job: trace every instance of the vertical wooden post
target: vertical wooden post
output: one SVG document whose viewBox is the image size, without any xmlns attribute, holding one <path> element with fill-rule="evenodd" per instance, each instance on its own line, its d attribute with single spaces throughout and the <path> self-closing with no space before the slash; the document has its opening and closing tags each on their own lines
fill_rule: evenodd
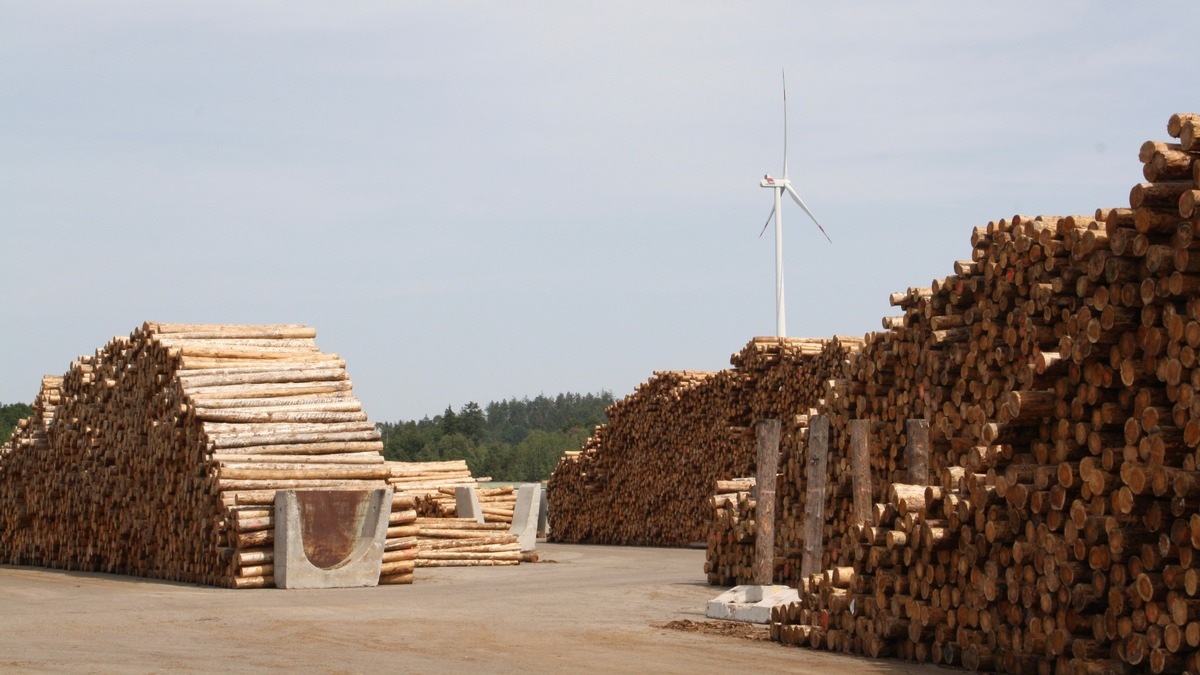
<svg viewBox="0 0 1200 675">
<path fill-rule="evenodd" d="M 806 495 L 806 516 L 803 539 L 803 554 L 801 568 L 802 578 L 822 571 L 823 540 L 825 513 L 825 492 L 827 476 L 828 436 L 829 421 L 826 415 L 810 416 L 807 454 L 808 460 L 806 471 L 807 490 Z"/>
<path fill-rule="evenodd" d="M 771 585 L 774 580 L 775 542 L 775 505 L 776 477 L 778 468 L 780 433 L 780 423 L 778 419 L 759 420 L 756 426 L 757 445 L 756 506 L 756 543 L 752 581 L 755 585 Z"/>
<path fill-rule="evenodd" d="M 869 420 L 851 420 L 850 424 L 851 440 L 851 468 L 853 488 L 855 522 L 860 528 L 872 526 L 872 506 L 873 502 L 870 467 L 869 436 L 871 424 Z"/>
<path fill-rule="evenodd" d="M 906 423 L 907 444 L 906 449 L 906 463 L 908 467 L 908 480 L 909 484 L 925 486 L 930 484 L 929 477 L 928 457 L 929 453 L 929 425 L 927 420 L 921 419 L 908 419 Z"/>
</svg>

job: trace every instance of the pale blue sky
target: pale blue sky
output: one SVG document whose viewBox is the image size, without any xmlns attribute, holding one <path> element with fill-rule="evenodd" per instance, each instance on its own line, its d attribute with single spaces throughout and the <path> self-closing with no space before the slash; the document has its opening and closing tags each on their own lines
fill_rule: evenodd
<svg viewBox="0 0 1200 675">
<path fill-rule="evenodd" d="M 721 369 L 749 338 L 774 332 L 773 239 L 757 237 L 772 200 L 757 180 L 781 166 L 780 68 L 789 73 L 790 178 L 834 239 L 831 247 L 797 208 L 784 207 L 790 335 L 862 334 L 879 328 L 889 294 L 951 273 L 954 260 L 969 256 L 971 228 L 1014 213 L 1067 215 L 1127 204 L 1129 188 L 1142 179 L 1136 151 L 1145 139 L 1166 140 L 1165 121 L 1174 112 L 1200 110 L 1194 79 L 1200 6 L 1193 2 L 820 3 L 617 2 L 0 2 L 0 337 L 0 402 L 30 401 L 41 379 L 146 321 L 311 324 L 321 349 L 344 356 L 357 394 L 374 421 L 418 418 L 472 401 L 607 389 L 622 397 L 658 369 Z"/>
</svg>

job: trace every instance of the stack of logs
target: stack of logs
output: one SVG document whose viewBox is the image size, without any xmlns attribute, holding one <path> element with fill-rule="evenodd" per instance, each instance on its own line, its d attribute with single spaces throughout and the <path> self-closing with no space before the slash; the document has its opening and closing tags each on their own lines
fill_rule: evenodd
<svg viewBox="0 0 1200 675">
<path fill-rule="evenodd" d="M 481 493 L 490 522 L 466 541 L 447 548 L 441 531 L 461 526 L 418 526 L 418 512 L 444 516 L 439 497 L 461 485 L 476 486 L 464 461 L 413 463 L 384 462 L 379 433 L 363 412 L 340 358 L 317 350 L 313 328 L 291 325 L 243 326 L 146 323 L 127 338 L 116 338 L 92 356 L 79 358 L 64 377 L 45 377 L 31 417 L 20 422 L 11 442 L 0 448 L 0 562 L 128 574 L 241 588 L 273 587 L 274 503 L 276 490 L 289 488 L 356 489 L 390 487 L 394 488 L 380 584 L 410 584 L 419 559 L 508 560 L 516 538 L 506 533 L 515 500 L 509 487 Z"/>
<path fill-rule="evenodd" d="M 708 504 L 714 481 L 755 474 L 754 421 L 768 417 L 782 417 L 781 436 L 787 446 L 803 428 L 804 415 L 795 415 L 817 405 L 829 385 L 830 371 L 841 371 L 847 358 L 862 348 L 862 339 L 839 337 L 831 339 L 756 337 L 730 359 L 734 368 L 715 373 L 691 371 L 658 372 L 631 395 L 607 409 L 608 424 L 599 427 L 578 453 L 567 453 L 556 468 L 547 488 L 553 541 L 609 544 L 682 546 L 705 540 L 708 529 Z M 791 512 L 801 507 L 791 492 L 785 492 L 785 508 Z"/>
<path fill-rule="evenodd" d="M 479 488 L 464 459 L 428 462 L 387 462 L 388 482 L 396 491 L 397 499 L 405 499 L 410 511 L 406 511 L 403 532 L 405 544 L 404 553 L 393 556 L 397 562 L 403 560 L 411 573 L 412 567 L 444 567 L 518 564 L 522 558 L 517 536 L 508 532 L 513 519 L 516 497 L 514 487 Z M 462 486 L 476 491 L 484 516 L 484 523 L 457 517 L 456 490 Z M 385 567 L 389 557 L 385 552 Z"/>
<path fill-rule="evenodd" d="M 514 486 L 509 485 L 492 488 L 474 487 L 485 523 L 500 523 L 512 525 L 516 501 L 516 492 Z M 436 492 L 426 494 L 420 499 L 418 509 L 420 515 L 433 518 L 450 518 L 457 517 L 456 488 L 451 486 L 437 488 Z"/>
<path fill-rule="evenodd" d="M 772 633 L 788 643 L 1007 672 L 1179 672 L 1200 670 L 1200 414 L 1200 359 L 1200 261 L 1196 203 L 1200 200 L 1200 117 L 1182 114 L 1169 120 L 1168 131 L 1179 143 L 1146 143 L 1141 150 L 1144 182 L 1131 189 L 1129 208 L 1100 209 L 1088 216 L 1010 218 L 975 229 L 971 259 L 956 263 L 953 275 L 891 298 L 905 314 L 885 320 L 886 332 L 872 334 L 815 411 L 830 416 L 823 573 L 792 580 L 803 592 L 800 604 L 777 611 Z M 855 516 L 847 425 L 862 419 L 870 431 L 868 515 Z M 927 422 L 930 448 L 924 480 L 914 480 L 905 453 L 910 441 L 909 418 Z M 782 450 L 803 458 L 805 450 L 802 440 Z"/>
<path fill-rule="evenodd" d="M 418 518 L 419 538 L 416 549 L 416 567 L 498 566 L 519 564 L 523 559 L 517 535 L 508 533 L 508 524 L 496 522 L 481 523 L 469 518 L 438 517 L 440 518 Z"/>
<path fill-rule="evenodd" d="M 706 505 L 715 479 L 746 474 L 753 451 L 752 431 L 729 425 L 723 417 L 711 414 L 738 406 L 740 374 L 733 371 L 711 372 L 658 372 L 632 395 L 611 405 L 607 411 L 608 423 L 597 428 L 578 454 L 565 455 L 556 468 L 547 486 L 551 539 L 559 542 L 684 546 L 703 539 L 706 525 Z"/>
<path fill-rule="evenodd" d="M 710 500 L 710 506 L 713 510 L 712 523 L 709 530 L 705 570 L 709 584 L 731 586 L 753 577 L 754 544 L 756 532 L 754 519 L 756 502 L 752 495 L 755 479 L 746 478 L 734 480 L 717 480 L 715 493 Z"/>
<path fill-rule="evenodd" d="M 389 473 L 386 481 L 396 492 L 420 496 L 435 494 L 441 489 L 448 488 L 452 491 L 455 486 L 474 486 L 478 483 L 471 473 L 465 460 L 448 460 L 446 461 L 411 462 L 390 461 L 386 463 Z"/>
<path fill-rule="evenodd" d="M 415 496 L 394 492 L 383 556 L 379 584 L 412 584 L 416 564 L 419 530 Z"/>
<path fill-rule="evenodd" d="M 384 488 L 389 474 L 382 457 L 378 433 L 353 395 L 343 360 L 317 350 L 312 328 L 290 325 L 244 326 L 146 323 L 127 337 L 116 338 L 93 355 L 79 358 L 62 378 L 46 378 L 30 419 L 23 422 L 0 457 L 0 562 L 110 572 L 241 588 L 273 586 L 274 491 L 286 488 Z M 411 500 L 396 500 L 393 526 L 401 529 L 415 517 Z M 398 535 L 389 545 L 399 551 L 404 538 Z"/>
</svg>

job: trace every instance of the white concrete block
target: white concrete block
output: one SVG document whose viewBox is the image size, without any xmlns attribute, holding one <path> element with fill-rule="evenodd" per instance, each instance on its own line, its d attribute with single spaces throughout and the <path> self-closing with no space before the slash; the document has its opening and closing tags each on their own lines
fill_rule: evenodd
<svg viewBox="0 0 1200 675">
<path fill-rule="evenodd" d="M 706 614 L 708 618 L 721 619 L 764 624 L 769 623 L 772 607 L 787 604 L 799 601 L 797 589 L 782 585 L 761 586 L 757 585 L 741 585 L 729 590 L 707 603 Z"/>
</svg>

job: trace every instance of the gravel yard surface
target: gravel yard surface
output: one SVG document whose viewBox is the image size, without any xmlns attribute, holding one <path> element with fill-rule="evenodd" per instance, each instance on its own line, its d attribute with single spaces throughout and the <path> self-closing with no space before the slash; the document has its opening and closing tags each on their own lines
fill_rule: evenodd
<svg viewBox="0 0 1200 675">
<path fill-rule="evenodd" d="M 944 669 L 892 661 L 870 660 L 782 646 L 762 639 L 766 629 L 716 625 L 704 618 L 704 604 L 724 590 L 706 585 L 703 571 L 704 551 L 692 550 L 538 544 L 542 562 L 511 567 L 418 569 L 414 585 L 332 590 L 229 590 L 111 575 L 0 566 L 0 671 L 105 672 L 293 671 L 339 673 L 532 673 L 603 672 L 721 673 L 946 673 Z"/>
</svg>

